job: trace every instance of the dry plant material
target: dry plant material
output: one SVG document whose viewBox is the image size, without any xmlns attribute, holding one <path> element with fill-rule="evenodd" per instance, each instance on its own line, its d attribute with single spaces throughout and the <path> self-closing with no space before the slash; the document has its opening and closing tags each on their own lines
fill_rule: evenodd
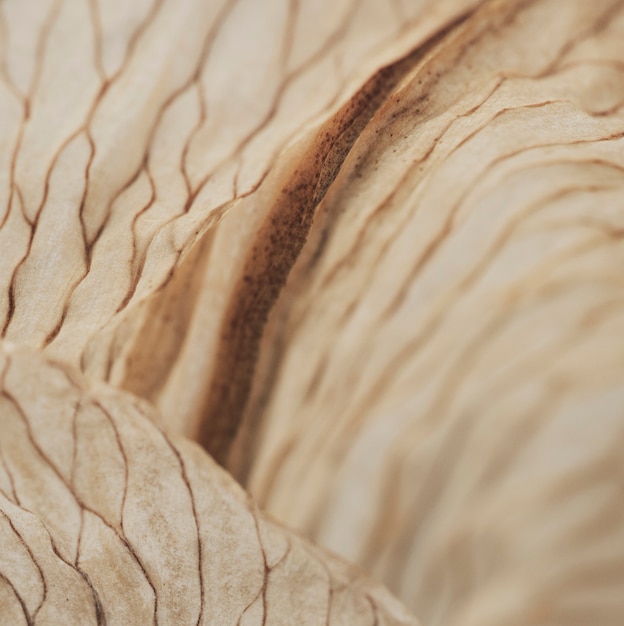
<svg viewBox="0 0 624 626">
<path fill-rule="evenodd" d="M 385 588 L 284 526 L 293 528 L 358 564 L 383 582 L 428 625 L 620 624 L 624 623 L 624 512 L 619 444 L 624 431 L 624 284 L 621 277 L 624 200 L 624 2 L 609 0 L 367 0 L 132 0 L 0 0 L 0 622 L 4 624 L 416 624 Z M 226 470 L 230 470 L 277 523 L 262 514 Z"/>
<path fill-rule="evenodd" d="M 288 624 L 345 624 L 350 622 L 414 625 L 395 598 L 354 570 L 264 517 L 241 489 L 197 444 L 164 433 L 154 425 L 148 404 L 104 384 L 90 384 L 70 370 L 33 352 L 5 344 L 0 356 L 2 373 L 0 399 L 3 423 L 0 507 L 0 530 L 3 549 L 0 558 L 0 617 L 3 624 Z"/>
</svg>

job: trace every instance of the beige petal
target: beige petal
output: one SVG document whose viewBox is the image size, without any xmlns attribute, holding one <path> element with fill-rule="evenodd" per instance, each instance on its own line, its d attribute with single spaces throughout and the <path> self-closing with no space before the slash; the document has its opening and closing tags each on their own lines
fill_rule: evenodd
<svg viewBox="0 0 624 626">
<path fill-rule="evenodd" d="M 311 624 L 415 624 L 392 596 L 350 567 L 267 519 L 228 475 L 196 445 L 167 435 L 155 427 L 150 407 L 135 398 L 102 384 L 93 385 L 67 368 L 27 350 L 3 343 L 1 349 L 0 423 L 2 427 L 0 510 L 0 597 L 7 615 L 16 610 L 17 620 L 43 624 Z M 109 454 L 102 460 L 98 457 L 105 449 Z"/>
<path fill-rule="evenodd" d="M 429 625 L 616 624 L 624 623 L 624 510 L 621 493 L 624 476 L 620 447 L 624 430 L 624 299 L 622 231 L 624 222 L 624 8 L 621 2 L 565 3 L 555 1 L 490 3 L 442 40 L 385 101 L 358 138 L 316 214 L 311 234 L 274 312 L 264 343 L 238 452 L 231 462 L 262 505 L 278 518 L 356 562 L 381 579 Z"/>
</svg>

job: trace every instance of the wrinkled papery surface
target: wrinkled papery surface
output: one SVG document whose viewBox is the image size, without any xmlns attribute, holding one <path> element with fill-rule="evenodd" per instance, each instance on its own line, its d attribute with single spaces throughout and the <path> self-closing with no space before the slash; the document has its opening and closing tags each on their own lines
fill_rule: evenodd
<svg viewBox="0 0 624 626">
<path fill-rule="evenodd" d="M 624 512 L 619 444 L 624 431 L 622 234 L 624 209 L 624 2 L 613 0 L 266 0 L 88 0 L 0 0 L 0 332 L 0 623 L 321 624 L 414 624 L 384 588 L 265 516 L 206 452 L 234 473 L 268 514 L 355 562 L 389 586 L 427 625 L 621 624 L 624 620 Z"/>
<path fill-rule="evenodd" d="M 2 431 L 0 474 L 0 619 L 3 624 L 321 624 L 414 624 L 394 598 L 362 575 L 264 517 L 237 484 L 195 444 L 169 436 L 155 426 L 150 406 L 130 395 L 101 384 L 91 385 L 64 367 L 39 355 L 3 342 L 0 354 Z"/>
<path fill-rule="evenodd" d="M 496 2 L 465 22 L 426 59 L 387 100 L 359 138 L 317 213 L 315 228 L 275 312 L 266 341 L 249 418 L 264 427 L 252 463 L 245 457 L 251 491 L 268 511 L 352 559 L 389 584 L 426 624 L 496 625 L 547 624 L 617 625 L 624 622 L 624 525 L 622 441 L 624 434 L 624 281 L 624 7 L 622 2 Z"/>
</svg>

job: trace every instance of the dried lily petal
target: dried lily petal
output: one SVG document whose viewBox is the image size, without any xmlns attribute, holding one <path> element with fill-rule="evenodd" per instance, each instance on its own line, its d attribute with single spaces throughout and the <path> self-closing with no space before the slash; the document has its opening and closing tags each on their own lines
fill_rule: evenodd
<svg viewBox="0 0 624 626">
<path fill-rule="evenodd" d="M 619 436 L 623 429 L 621 244 L 624 117 L 624 7 L 621 1 L 565 2 L 558 0 L 267 0 L 40 1 L 3 0 L 0 9 L 0 336 L 9 340 L 0 350 L 0 619 L 10 624 L 37 623 L 413 624 L 388 592 L 260 514 L 232 479 L 183 433 L 231 469 L 270 513 L 350 558 L 387 583 L 429 625 L 620 624 L 624 621 L 624 511 L 620 503 Z"/>
<path fill-rule="evenodd" d="M 622 280 L 624 207 L 624 8 L 621 2 L 490 2 L 440 42 L 388 99 L 359 137 L 315 217 L 314 229 L 275 311 L 256 375 L 254 396 L 247 415 L 248 440 L 239 442 L 238 467 L 262 507 L 366 568 L 390 586 L 427 625 L 620 624 L 624 619 L 624 509 L 621 496 L 623 473 L 620 448 L 624 427 L 624 284 Z"/>
<path fill-rule="evenodd" d="M 148 404 L 104 384 L 90 384 L 70 370 L 35 353 L 2 342 L 0 351 L 2 436 L 0 459 L 0 613 L 1 623 L 19 623 L 198 624 L 414 624 L 394 598 L 353 569 L 264 517 L 228 474 L 216 465 L 196 444 L 164 434 L 156 426 Z"/>
</svg>

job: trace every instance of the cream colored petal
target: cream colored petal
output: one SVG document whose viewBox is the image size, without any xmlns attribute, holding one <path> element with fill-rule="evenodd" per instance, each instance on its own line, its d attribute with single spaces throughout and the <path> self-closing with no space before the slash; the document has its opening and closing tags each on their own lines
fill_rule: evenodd
<svg viewBox="0 0 624 626">
<path fill-rule="evenodd" d="M 310 132 L 348 101 L 354 91 L 382 65 L 395 60 L 478 3 L 474 0 L 418 1 L 408 12 L 398 10 L 399 3 L 351 0 L 337 2 L 160 0 L 129 2 L 85 2 L 53 0 L 33 6 L 21 0 L 6 0 L 1 4 L 0 149 L 0 247 L 0 329 L 7 339 L 37 347 L 100 378 L 123 382 L 126 367 L 142 356 L 140 348 L 131 349 L 159 303 L 149 300 L 168 283 L 195 243 L 208 232 L 237 199 L 253 193 L 287 145 Z M 185 313 L 176 311 L 176 321 L 163 331 L 178 343 Z"/>
<path fill-rule="evenodd" d="M 442 40 L 387 99 L 358 138 L 316 214 L 312 232 L 276 308 L 264 342 L 247 419 L 249 437 L 232 460 L 263 508 L 375 573 L 429 625 L 620 624 L 624 619 L 624 510 L 620 493 L 624 478 L 620 447 L 624 428 L 624 299 L 622 230 L 624 221 L 624 8 L 621 2 L 491 2 Z"/>
<path fill-rule="evenodd" d="M 0 5 L 0 335 L 46 355 L 5 346 L 0 423 L 0 610 L 12 623 L 364 623 L 411 623 L 390 594 L 259 514 L 241 490 L 199 447 L 168 433 L 185 433 L 234 470 L 269 512 L 380 576 L 428 625 L 617 624 L 624 622 L 620 439 L 623 430 L 621 233 L 624 118 L 624 9 L 619 1 L 505 0 L 336 1 L 234 0 L 41 1 L 5 0 Z"/>
<path fill-rule="evenodd" d="M 90 384 L 66 367 L 22 348 L 4 342 L 1 347 L 0 425 L 2 429 L 1 472 L 4 479 L 0 497 L 0 601 L 6 609 L 1 621 L 13 613 L 30 624 L 235 624 L 416 624 L 389 594 L 349 566 L 267 519 L 228 475 L 196 445 L 164 434 L 154 426 L 155 419 L 146 403 L 107 386 Z"/>
</svg>

